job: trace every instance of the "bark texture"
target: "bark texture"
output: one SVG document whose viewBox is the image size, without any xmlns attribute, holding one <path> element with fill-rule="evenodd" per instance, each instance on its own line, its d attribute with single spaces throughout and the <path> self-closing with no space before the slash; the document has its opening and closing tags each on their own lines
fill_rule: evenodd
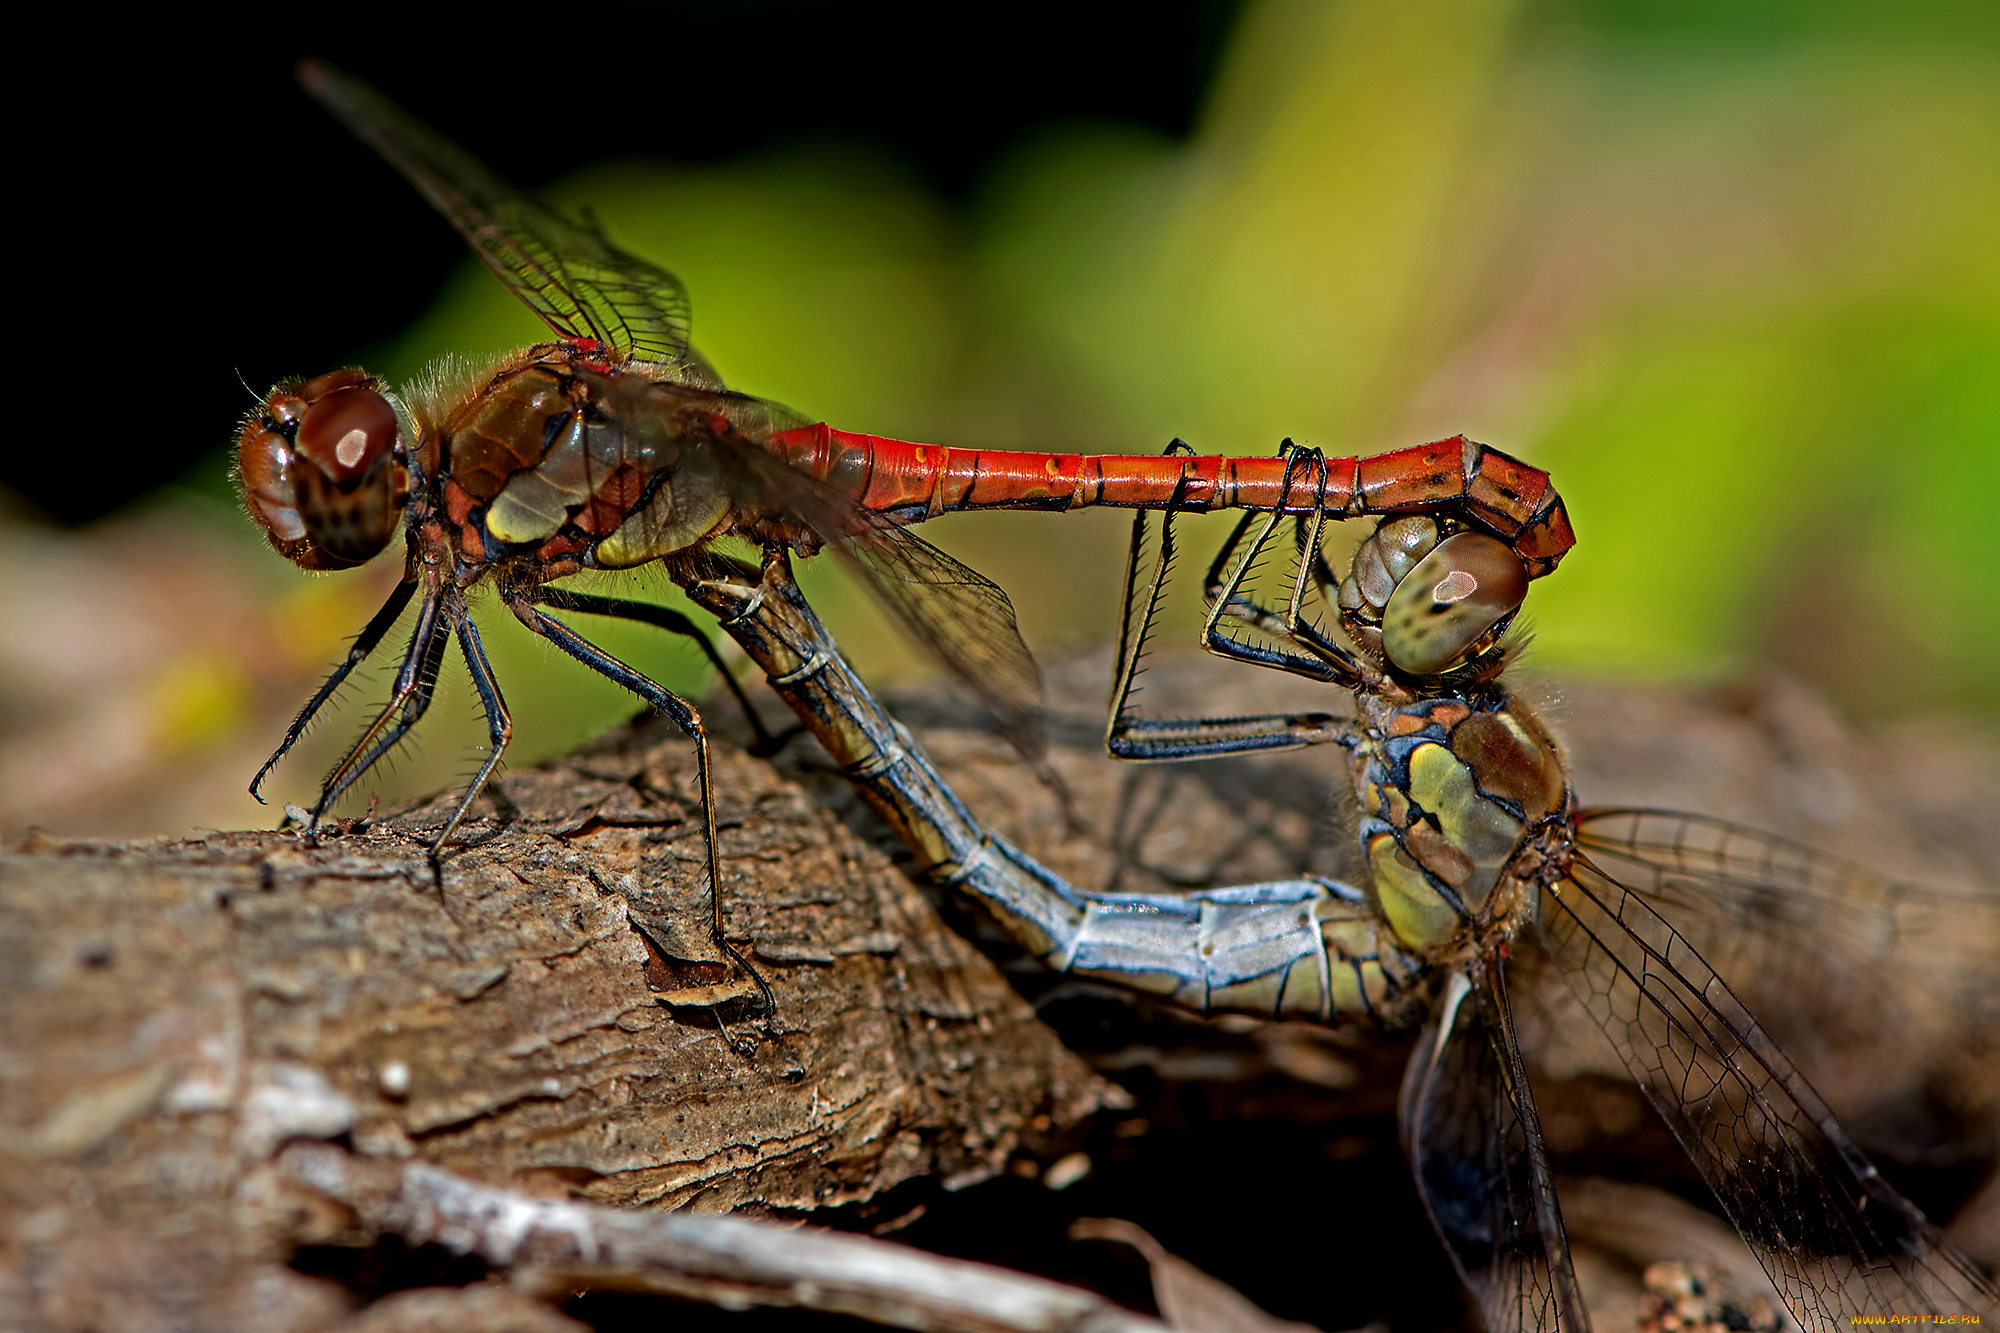
<svg viewBox="0 0 2000 1333">
<path fill-rule="evenodd" d="M 442 818 L 442 804 L 329 833 L 316 848 L 294 833 L 235 833 L 119 844 L 52 842 L 0 857 L 0 1008 L 6 1072 L 0 1108 L 12 1253 L 0 1305 L 19 1300 L 62 1326 L 124 1323 L 123 1301 L 155 1313 L 125 1327 L 214 1325 L 219 1311 L 300 1282 L 267 1267 L 299 1242 L 363 1239 L 353 1218 L 303 1211 L 260 1167 L 288 1137 L 341 1137 L 363 1156 L 417 1160 L 485 1182 L 618 1205 L 795 1214 L 865 1200 L 918 1173 L 966 1184 L 998 1172 L 1114 1096 L 885 859 L 768 766 L 725 747 L 717 753 L 728 934 L 749 944 L 780 1005 L 772 1022 L 723 1025 L 712 991 L 737 991 L 724 964 L 680 968 L 650 948 L 636 921 L 674 953 L 712 957 L 689 748 L 648 725 L 552 767 L 505 776 L 474 845 L 448 858 L 441 893 L 426 868 L 421 832 Z"/>
</svg>

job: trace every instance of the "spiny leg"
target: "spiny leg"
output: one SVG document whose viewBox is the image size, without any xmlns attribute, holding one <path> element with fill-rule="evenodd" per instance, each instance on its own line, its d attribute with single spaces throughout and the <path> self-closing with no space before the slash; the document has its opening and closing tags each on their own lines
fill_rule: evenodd
<svg viewBox="0 0 2000 1333">
<path fill-rule="evenodd" d="M 1277 714 L 1215 719 L 1157 720 L 1141 717 L 1132 703 L 1145 647 L 1162 602 L 1162 589 L 1175 555 L 1171 512 L 1163 517 L 1160 545 L 1151 577 L 1142 582 L 1136 570 L 1143 550 L 1146 518 L 1143 511 L 1135 517 L 1126 581 L 1126 607 L 1119 665 L 1105 747 L 1117 759 L 1138 762 L 1168 762 L 1265 750 L 1288 749 L 1329 742 L 1345 744 L 1352 742 L 1351 727 L 1343 720 L 1326 713 Z M 1229 655 L 1266 664 L 1281 662 L 1285 668 L 1321 681 L 1335 679 L 1327 665 L 1311 659 L 1243 645 L 1218 634 Z M 1136 631 L 1130 630 L 1135 614 L 1140 620 Z M 1137 611 L 1143 587 L 1144 611 Z M 1212 630 L 1216 615 L 1212 612 L 1208 628 Z"/>
<path fill-rule="evenodd" d="M 449 633 L 439 632 L 432 637 L 425 658 L 418 671 L 416 688 L 404 706 L 400 717 L 391 730 L 381 736 L 355 764 L 337 788 L 323 791 L 320 802 L 321 813 L 328 808 L 378 762 L 395 748 L 423 717 L 433 701 L 442 659 L 449 642 Z"/>
<path fill-rule="evenodd" d="M 1242 621 L 1273 638 L 1293 641 L 1343 672 L 1353 667 L 1357 681 L 1365 674 L 1347 652 L 1302 618 L 1303 592 L 1310 574 L 1323 588 L 1337 584 L 1320 551 L 1320 538 L 1329 514 L 1324 502 L 1329 470 L 1319 450 L 1295 445 L 1287 438 L 1278 451 L 1287 461 L 1285 484 L 1288 494 L 1297 474 L 1310 468 L 1316 475 L 1321 503 L 1309 513 L 1295 516 L 1295 537 L 1299 552 L 1299 576 L 1295 579 L 1291 605 L 1282 615 L 1250 597 L 1242 590 L 1256 569 L 1263 550 L 1279 525 L 1279 514 L 1247 513 L 1240 519 L 1210 565 L 1203 582 L 1204 595 L 1214 609 L 1203 646 L 1233 659 L 1241 642 L 1212 631 L 1223 617 Z M 1259 531 L 1247 557 L 1237 562 L 1237 554 L 1255 525 Z M 1247 659 L 1266 666 L 1280 665 L 1255 654 Z M 1343 678 L 1336 683 L 1351 688 L 1351 680 Z"/>
<path fill-rule="evenodd" d="M 1254 601 L 1242 591 L 1285 516 L 1275 511 L 1263 516 L 1245 515 L 1211 565 L 1204 588 L 1211 606 L 1202 633 L 1202 647 L 1226 658 L 1281 670 L 1353 690 L 1370 683 L 1373 673 L 1349 653 L 1302 619 L 1301 606 L 1307 544 L 1316 549 L 1328 513 L 1322 506 L 1299 531 L 1301 575 L 1294 583 L 1292 603 L 1282 615 Z M 1249 644 L 1221 630 L 1224 618 L 1242 621 L 1272 638 L 1287 641 L 1305 649 L 1308 656 Z M 1286 485 L 1294 472 L 1309 467 L 1319 469 L 1323 489 L 1325 464 L 1318 451 L 1290 446 Z M 1258 524 L 1255 538 L 1241 559 L 1236 555 L 1254 523 Z"/>
<path fill-rule="evenodd" d="M 1137 716 L 1132 706 L 1147 649 L 1147 644 L 1159 607 L 1164 583 L 1170 571 L 1173 555 L 1170 524 L 1164 533 L 1150 579 L 1144 591 L 1145 613 L 1134 630 L 1134 615 L 1141 595 L 1137 573 L 1145 543 L 1146 515 L 1144 509 L 1135 513 L 1125 582 L 1118 655 L 1115 668 L 1105 741 L 1108 752 L 1115 756 L 1126 757 L 1123 747 L 1138 733 L 1150 730 L 1153 724 Z"/>
<path fill-rule="evenodd" d="M 1145 544 L 1147 511 L 1142 508 L 1135 511 L 1122 596 L 1118 654 L 1114 674 L 1110 727 L 1115 730 L 1125 715 L 1125 703 L 1136 690 L 1135 679 L 1143 669 L 1140 664 L 1164 595 L 1164 586 L 1171 573 L 1175 553 L 1170 522 L 1164 529 L 1150 579 L 1141 598 L 1138 573 Z M 1194 455 L 1191 446 L 1176 438 L 1163 450 L 1165 455 Z M 1185 479 L 1177 485 L 1166 512 L 1171 515 L 1184 499 Z M 1140 601 L 1144 602 L 1143 616 L 1139 616 Z"/>
<path fill-rule="evenodd" d="M 544 614 L 522 596 L 506 598 L 508 607 L 529 630 L 543 637 L 586 666 L 627 689 L 668 716 L 695 744 L 698 783 L 710 886 L 712 940 L 722 952 L 754 979 L 760 990 L 766 1014 L 776 1011 L 775 997 L 761 975 L 724 937 L 721 908 L 721 878 L 713 786 L 707 737 L 698 712 L 691 705 L 635 669 L 602 650 L 553 617 Z"/>
<path fill-rule="evenodd" d="M 1312 553 L 1318 550 L 1329 511 L 1322 507 L 1298 524 L 1299 565 L 1288 608 L 1282 616 L 1254 602 L 1241 589 L 1257 567 L 1283 516 L 1273 511 L 1262 524 L 1248 552 L 1239 559 L 1235 553 L 1250 530 L 1249 522 L 1240 523 L 1210 569 L 1208 590 L 1210 605 L 1201 640 L 1204 648 L 1226 658 L 1285 671 L 1352 690 L 1370 690 L 1380 684 L 1380 673 L 1326 636 L 1304 618 L 1305 589 L 1314 569 Z M 1221 629 L 1225 617 L 1247 622 L 1262 633 L 1305 649 L 1308 656 L 1247 643 Z M 1307 464 L 1325 470 L 1317 451 L 1294 448 L 1288 471 Z"/>
<path fill-rule="evenodd" d="M 444 636 L 449 632 L 443 617 L 443 593 L 434 590 L 425 596 L 389 701 L 326 777 L 308 832 L 314 831 L 329 806 L 419 720 L 430 704 Z"/>
<path fill-rule="evenodd" d="M 1241 640 L 1222 630 L 1224 618 L 1246 621 L 1261 632 L 1278 639 L 1290 639 L 1286 618 L 1253 603 L 1241 589 L 1258 564 L 1263 550 L 1286 516 L 1274 512 L 1264 515 L 1247 553 L 1239 559 L 1234 552 L 1247 532 L 1247 525 L 1240 525 L 1222 552 L 1231 564 L 1227 578 L 1212 591 L 1201 637 L 1202 648 L 1225 658 L 1282 670 L 1311 679 L 1352 689 L 1354 679 L 1339 666 L 1312 655 L 1269 648 Z"/>
<path fill-rule="evenodd" d="M 455 627 L 462 654 L 480 700 L 489 731 L 489 754 L 467 787 L 449 818 L 434 838 L 429 849 L 429 857 L 434 876 L 442 887 L 441 855 L 443 847 L 462 822 L 470 807 L 501 760 L 511 738 L 511 718 L 485 654 L 475 626 L 469 616 L 461 616 Z"/>
<path fill-rule="evenodd" d="M 690 638 L 698 645 L 736 700 L 756 737 L 750 752 L 761 757 L 777 753 L 790 738 L 803 732 L 803 726 L 795 725 L 773 737 L 706 633 L 693 621 L 673 609 L 655 604 L 612 598 L 551 587 L 542 587 L 529 594 L 529 599 L 538 604 L 564 610 L 639 622 Z"/>
<path fill-rule="evenodd" d="M 1324 603 L 1331 605 L 1333 598 L 1327 594 L 1328 585 L 1321 573 L 1331 574 L 1320 552 L 1327 514 L 1323 508 L 1298 523 L 1295 535 L 1298 551 L 1297 567 L 1290 602 L 1283 621 L 1283 636 L 1300 645 L 1356 683 L 1366 683 L 1373 674 L 1354 655 L 1328 638 L 1305 618 L 1304 610 L 1309 589 L 1317 588 Z"/>
<path fill-rule="evenodd" d="M 261 805 L 264 801 L 259 791 L 262 782 L 304 734 L 319 710 L 344 682 L 356 667 L 371 654 L 402 614 L 417 589 L 416 579 L 405 577 L 351 644 L 345 660 L 336 667 L 296 716 L 278 747 L 256 774 L 249 787 L 249 792 Z"/>
</svg>

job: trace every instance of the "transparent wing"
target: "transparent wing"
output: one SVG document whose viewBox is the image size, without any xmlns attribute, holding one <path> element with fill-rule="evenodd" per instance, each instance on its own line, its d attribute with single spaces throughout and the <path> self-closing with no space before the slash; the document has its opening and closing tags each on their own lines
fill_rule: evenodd
<svg viewBox="0 0 2000 1333">
<path fill-rule="evenodd" d="M 1011 601 L 998 585 L 891 520 L 867 510 L 845 494 L 789 464 L 763 444 L 774 433 L 808 424 L 808 420 L 776 403 L 741 395 L 682 389 L 667 392 L 705 402 L 717 453 L 730 493 L 747 501 L 745 509 L 773 514 L 793 532 L 800 524 L 838 553 L 929 655 L 968 688 L 1012 743 L 1030 760 L 1040 761 L 1044 748 L 1040 673 L 1019 632 Z"/>
<path fill-rule="evenodd" d="M 613 246 L 596 226 L 573 223 L 511 187 L 469 155 L 367 85 L 320 62 L 308 61 L 299 67 L 300 84 L 401 173 L 444 214 L 494 272 L 564 340 L 603 348 L 634 360 L 669 365 L 689 363 L 690 304 L 683 284 L 670 272 Z"/>
<path fill-rule="evenodd" d="M 1956 892 L 1906 884 L 1801 843 L 1705 816 L 1641 808 L 1597 808 L 1578 812 L 1578 843 L 1614 878 L 1667 908 L 1684 932 L 1697 923 L 1711 937 L 1697 940 L 1709 960 L 1727 972 L 1720 954 L 1733 941 L 1768 941 L 1778 947 L 1753 961 L 1765 966 L 1802 944 L 1841 967 L 1876 965 L 1907 949 L 1971 948 L 1988 957 L 2000 941 L 1986 933 L 2000 923 L 2000 895 Z"/>
<path fill-rule="evenodd" d="M 1851 1112 L 1901 1116 L 1895 1104 L 1941 1077 L 1969 1086 L 1988 1065 L 1988 1043 L 1978 1029 L 2000 1005 L 2000 892 L 1956 891 L 1903 883 L 1801 844 L 1711 818 L 1656 810 L 1607 809 L 1582 812 L 1578 841 L 1601 871 L 1638 894 L 1670 921 L 1824 1091 Z"/>
<path fill-rule="evenodd" d="M 1608 1038 L 1644 1093 L 1674 1133 L 1777 1288 L 1794 1318 L 1810 1333 L 1832 1333 L 1865 1316 L 2000 1314 L 1993 1286 L 1879 1175 L 1816 1091 L 1689 942 L 1635 889 L 1627 889 L 1580 851 L 1567 877 L 1546 889 L 1541 905 L 1541 938 L 1574 996 Z M 1731 854 L 1725 843 L 1709 850 L 1725 866 Z"/>
<path fill-rule="evenodd" d="M 1398 1113 L 1403 1143 L 1432 1222 L 1481 1310 L 1487 1333 L 1581 1333 L 1590 1327 L 1575 1279 L 1537 1117 L 1514 1036 L 1500 963 L 1494 958 L 1484 966 L 1474 992 L 1450 991 L 1438 1021 L 1423 1035 L 1406 1074 Z"/>
<path fill-rule="evenodd" d="M 1042 718 L 1042 688 L 1039 669 L 1020 635 L 1010 600 L 1001 588 L 953 557 L 902 528 L 879 523 L 866 536 L 836 548 L 864 575 L 880 600 L 941 665 L 968 688 L 1018 750 L 1031 760 L 1041 760 L 1045 747 Z"/>
</svg>

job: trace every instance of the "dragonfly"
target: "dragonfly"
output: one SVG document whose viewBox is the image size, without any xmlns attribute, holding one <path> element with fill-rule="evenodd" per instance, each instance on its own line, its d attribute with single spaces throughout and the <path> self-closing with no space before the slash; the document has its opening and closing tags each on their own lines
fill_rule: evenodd
<svg viewBox="0 0 2000 1333">
<path fill-rule="evenodd" d="M 1312 877 L 1175 894 L 1085 892 L 983 826 L 844 660 L 792 582 L 785 551 L 769 549 L 758 578 L 684 584 L 749 654 L 935 881 L 970 896 L 1045 965 L 1204 1013 L 1422 1029 L 1399 1099 L 1400 1136 L 1430 1218 L 1491 1331 L 1588 1329 L 1517 1029 L 1509 973 L 1534 958 L 1561 977 L 1695 1164 L 1802 1330 L 1827 1333 L 1874 1316 L 1991 1319 L 2000 1309 L 1994 1285 L 1877 1171 L 1837 1116 L 1667 913 L 1706 907 L 1716 920 L 1785 914 L 1820 926 L 1857 884 L 1892 902 L 1904 890 L 1859 867 L 1727 822 L 1667 811 L 1579 807 L 1552 735 L 1505 684 L 1509 625 L 1527 585 L 1510 552 L 1448 511 L 1384 518 L 1337 579 L 1318 554 L 1325 515 L 1302 520 L 1292 600 L 1282 611 L 1258 604 L 1244 586 L 1286 516 L 1246 514 L 1210 571 L 1205 646 L 1229 659 L 1295 673 L 1351 693 L 1357 711 L 1177 721 L 1141 717 L 1132 689 L 1173 554 L 1170 510 L 1148 575 L 1144 512 L 1136 514 L 1108 747 L 1121 758 L 1170 760 L 1329 743 L 1348 751 L 1367 882 Z M 1337 607 L 1351 647 L 1335 642 L 1300 610 L 1313 590 Z M 1291 463 L 1310 472 L 1319 461 L 1299 450 Z M 1280 646 L 1244 639 L 1247 624 Z"/>
<path fill-rule="evenodd" d="M 676 610 L 557 585 L 577 573 L 658 565 L 678 580 L 728 572 L 730 540 L 810 555 L 828 546 L 848 559 L 898 620 L 984 703 L 1031 759 L 1036 749 L 1038 676 L 1004 591 L 908 530 L 911 523 L 953 509 L 1119 505 L 1370 513 L 1454 504 L 1514 546 L 1537 576 L 1553 569 L 1573 542 L 1564 507 L 1544 473 L 1462 437 L 1326 467 L 1308 484 L 1279 458 L 1090 455 L 953 449 L 836 430 L 769 401 L 729 390 L 689 342 L 690 304 L 684 284 L 663 268 L 614 246 L 592 221 L 574 222 L 521 193 L 373 89 L 319 62 L 300 67 L 301 84 L 430 200 L 505 285 L 544 321 L 554 336 L 469 374 L 438 373 L 401 394 L 357 367 L 278 384 L 244 423 L 237 441 L 236 473 L 248 513 L 279 553 L 309 571 L 345 570 L 370 561 L 404 534 L 404 575 L 250 783 L 253 797 L 340 687 L 415 604 L 415 621 L 386 702 L 324 778 L 307 830 L 424 718 L 448 649 L 456 642 L 487 720 L 488 753 L 429 844 L 432 872 L 510 743 L 514 724 L 468 608 L 468 596 L 488 585 L 524 627 L 665 714 L 694 741 L 710 885 L 720 884 L 707 734 L 698 708 L 594 644 L 553 611 L 645 622 L 695 640 L 766 739 L 754 712 L 704 632 Z"/>
</svg>

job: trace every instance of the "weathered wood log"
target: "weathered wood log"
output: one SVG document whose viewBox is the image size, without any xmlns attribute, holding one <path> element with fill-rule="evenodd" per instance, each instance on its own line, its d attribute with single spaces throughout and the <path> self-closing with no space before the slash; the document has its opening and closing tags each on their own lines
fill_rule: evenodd
<svg viewBox="0 0 2000 1333">
<path fill-rule="evenodd" d="M 727 1008 L 705 1003 L 700 982 L 727 979 L 723 965 L 675 976 L 635 924 L 684 957 L 712 956 L 687 749 L 653 726 L 496 785 L 499 809 L 432 884 L 420 841 L 437 808 L 328 831 L 316 848 L 297 833 L 238 833 L 124 844 L 49 841 L 0 859 L 6 1070 L 1 1118 L 18 1284 L 27 1273 L 54 1321 L 79 1326 L 151 1305 L 168 1325 L 203 1326 L 257 1268 L 302 1240 L 340 1238 L 308 1218 L 244 1225 L 245 1174 L 290 1136 L 341 1137 L 362 1155 L 427 1162 L 483 1181 L 622 1205 L 795 1214 L 865 1199 L 919 1173 L 967 1184 L 1052 1141 L 1115 1093 L 1054 1038 L 978 952 L 944 926 L 907 878 L 766 765 L 727 749 L 717 756 L 729 933 L 750 944 L 779 1001 L 774 1019 L 725 1028 Z"/>
</svg>

